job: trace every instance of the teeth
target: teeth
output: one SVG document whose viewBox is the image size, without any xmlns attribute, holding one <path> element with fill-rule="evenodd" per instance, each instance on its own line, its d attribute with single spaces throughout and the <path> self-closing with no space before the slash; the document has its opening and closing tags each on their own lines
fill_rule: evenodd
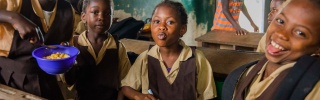
<svg viewBox="0 0 320 100">
<path fill-rule="evenodd" d="M 284 50 L 284 48 L 275 42 L 273 41 L 271 41 L 271 45 L 276 48 L 282 50 Z"/>
</svg>

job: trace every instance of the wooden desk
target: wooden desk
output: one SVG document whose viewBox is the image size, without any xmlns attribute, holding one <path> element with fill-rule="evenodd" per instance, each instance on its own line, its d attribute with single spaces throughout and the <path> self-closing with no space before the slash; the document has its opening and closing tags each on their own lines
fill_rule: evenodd
<svg viewBox="0 0 320 100">
<path fill-rule="evenodd" d="M 131 39 L 121 39 L 120 41 L 123 43 L 127 51 L 129 52 L 129 51 L 139 54 L 141 53 L 149 48 L 149 45 L 155 45 L 155 43 L 150 41 L 146 41 Z"/>
<path fill-rule="evenodd" d="M 35 95 L 28 93 L 25 92 L 17 89 L 15 89 L 11 87 L 1 84 L 0 85 L 0 99 L 3 100 L 47 100 L 47 99 L 39 97 Z"/>
<path fill-rule="evenodd" d="M 232 47 L 228 49 L 237 50 L 245 50 L 254 51 L 257 47 L 260 40 L 263 35 L 264 34 L 258 33 L 249 33 L 246 35 L 236 35 L 235 31 L 229 31 L 213 30 L 215 31 L 211 31 L 195 39 L 199 44 L 200 46 L 213 48 L 220 49 L 220 46 L 228 46 Z"/>
<path fill-rule="evenodd" d="M 197 49 L 203 52 L 207 59 L 209 61 L 212 68 L 213 74 L 215 77 L 219 77 L 224 78 L 231 72 L 238 67 L 251 62 L 262 59 L 264 57 L 264 53 L 248 51 L 242 51 L 230 50 L 218 49 L 203 47 L 198 47 Z"/>
<path fill-rule="evenodd" d="M 253 61 L 261 59 L 264 55 L 263 53 L 244 51 L 229 50 L 217 49 L 205 47 L 197 47 L 198 50 L 202 51 L 210 63 L 214 76 L 217 77 L 225 78 L 228 74 L 236 68 L 241 66 L 242 65 L 249 63 Z M 139 54 L 148 49 L 150 44 L 154 44 L 154 42 L 137 40 L 131 39 L 123 39 L 119 40 L 125 45 L 127 51 L 131 51 L 136 53 Z"/>
</svg>

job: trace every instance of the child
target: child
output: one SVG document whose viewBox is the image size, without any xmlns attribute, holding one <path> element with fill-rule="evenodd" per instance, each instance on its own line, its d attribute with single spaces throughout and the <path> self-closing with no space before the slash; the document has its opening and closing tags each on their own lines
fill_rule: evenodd
<svg viewBox="0 0 320 100">
<path fill-rule="evenodd" d="M 239 35 L 244 35 L 249 32 L 241 27 L 239 24 L 238 19 L 239 19 L 240 11 L 244 12 L 243 13 L 247 18 L 250 22 L 252 27 L 253 27 L 255 32 L 258 32 L 259 29 L 258 28 L 253 21 L 250 16 L 245 5 L 243 0 L 217 0 L 217 5 L 214 17 L 213 25 L 211 29 L 212 30 L 221 30 L 232 31 L 236 31 L 236 34 Z"/>
<path fill-rule="evenodd" d="M 48 99 L 59 100 L 63 99 L 61 92 L 56 80 L 55 76 L 46 74 L 45 72 L 41 70 L 34 59 L 31 54 L 34 49 L 38 47 L 43 43 L 47 45 L 58 44 L 62 42 L 68 41 L 72 39 L 73 25 L 74 13 L 70 4 L 64 0 L 0 0 L 0 60 L 0 83 L 30 93 L 43 97 Z M 36 32 L 37 30 L 42 32 L 44 36 L 44 42 L 42 37 L 39 41 L 39 38 Z"/>
<path fill-rule="evenodd" d="M 272 20 L 273 20 L 275 16 L 282 7 L 281 5 L 285 2 L 287 1 L 285 0 L 272 0 L 270 4 L 270 11 L 268 15 L 268 24 L 270 24 Z M 259 52 L 265 52 L 265 45 L 266 47 L 265 42 L 266 38 L 266 34 L 265 33 L 261 39 L 260 38 L 259 44 L 256 51 Z"/>
<path fill-rule="evenodd" d="M 118 41 L 116 36 L 113 36 L 106 31 L 110 28 L 112 21 L 112 16 L 113 12 L 111 4 L 112 0 L 83 0 L 83 7 L 81 16 L 82 20 L 86 25 L 88 30 L 84 31 L 78 36 L 74 37 L 74 46 L 78 48 L 81 53 L 77 57 L 77 64 L 70 71 L 65 74 L 66 82 L 70 85 L 75 85 L 76 95 L 76 99 L 80 99 L 87 100 L 91 99 L 108 100 L 113 100 L 117 99 L 118 95 L 118 91 L 120 87 L 120 80 L 124 78 L 128 71 L 131 65 L 127 56 L 126 51 L 123 45 Z"/>
<path fill-rule="evenodd" d="M 131 99 L 149 99 L 156 100 L 154 99 L 169 100 L 180 100 L 189 99 L 193 100 L 198 99 L 211 99 L 216 97 L 216 90 L 211 67 L 209 63 L 201 51 L 195 49 L 185 45 L 183 41 L 180 38 L 187 32 L 187 14 L 182 4 L 177 2 L 165 0 L 156 6 L 152 14 L 151 29 L 152 36 L 156 44 L 155 46 L 150 47 L 150 49 L 140 54 L 139 56 L 129 71 L 128 75 L 122 81 L 122 91 L 124 95 Z M 137 91 L 143 91 L 141 93 Z"/>
<path fill-rule="evenodd" d="M 266 54 L 265 52 L 266 59 L 243 66 L 237 69 L 228 75 L 223 88 L 222 97 L 224 100 L 237 99 L 256 100 L 254 99 L 277 100 L 287 100 L 292 99 L 303 100 L 301 99 L 310 100 L 320 100 L 319 92 L 320 94 L 320 85 L 319 78 L 320 63 L 319 56 L 314 56 L 320 54 L 320 20 L 318 20 L 318 16 L 320 16 L 320 0 L 292 0 L 287 4 L 271 23 L 266 33 Z"/>
</svg>

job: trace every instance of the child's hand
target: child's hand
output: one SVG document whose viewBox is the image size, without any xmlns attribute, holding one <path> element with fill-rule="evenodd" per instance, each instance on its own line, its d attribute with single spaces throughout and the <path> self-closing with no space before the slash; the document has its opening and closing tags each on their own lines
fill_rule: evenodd
<svg viewBox="0 0 320 100">
<path fill-rule="evenodd" d="M 157 99 L 152 95 L 150 94 L 142 94 L 140 95 L 134 96 L 134 99 L 137 100 L 159 100 Z"/>
<path fill-rule="evenodd" d="M 248 32 L 248 31 L 242 28 L 236 30 L 236 35 L 245 35 L 250 32 Z"/>
<path fill-rule="evenodd" d="M 254 32 L 258 32 L 259 30 L 259 28 L 253 23 L 251 23 L 251 25 L 254 29 Z"/>
<path fill-rule="evenodd" d="M 37 26 L 32 22 L 23 16 L 19 14 L 18 14 L 12 19 L 11 23 L 14 28 L 14 29 L 18 31 L 20 36 L 22 39 L 26 39 L 30 40 L 30 43 L 34 43 L 38 42 L 39 39 L 36 28 Z"/>
</svg>

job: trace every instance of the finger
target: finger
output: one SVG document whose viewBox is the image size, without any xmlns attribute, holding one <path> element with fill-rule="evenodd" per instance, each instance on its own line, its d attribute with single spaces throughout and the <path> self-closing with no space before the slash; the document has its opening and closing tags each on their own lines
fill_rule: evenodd
<svg viewBox="0 0 320 100">
<path fill-rule="evenodd" d="M 236 31 L 236 35 L 239 35 L 239 31 Z"/>
<path fill-rule="evenodd" d="M 148 98 L 152 100 L 156 100 L 156 98 L 155 97 L 151 95 L 147 95 Z"/>
<path fill-rule="evenodd" d="M 147 96 L 142 99 L 144 100 L 152 100 Z"/>
</svg>

